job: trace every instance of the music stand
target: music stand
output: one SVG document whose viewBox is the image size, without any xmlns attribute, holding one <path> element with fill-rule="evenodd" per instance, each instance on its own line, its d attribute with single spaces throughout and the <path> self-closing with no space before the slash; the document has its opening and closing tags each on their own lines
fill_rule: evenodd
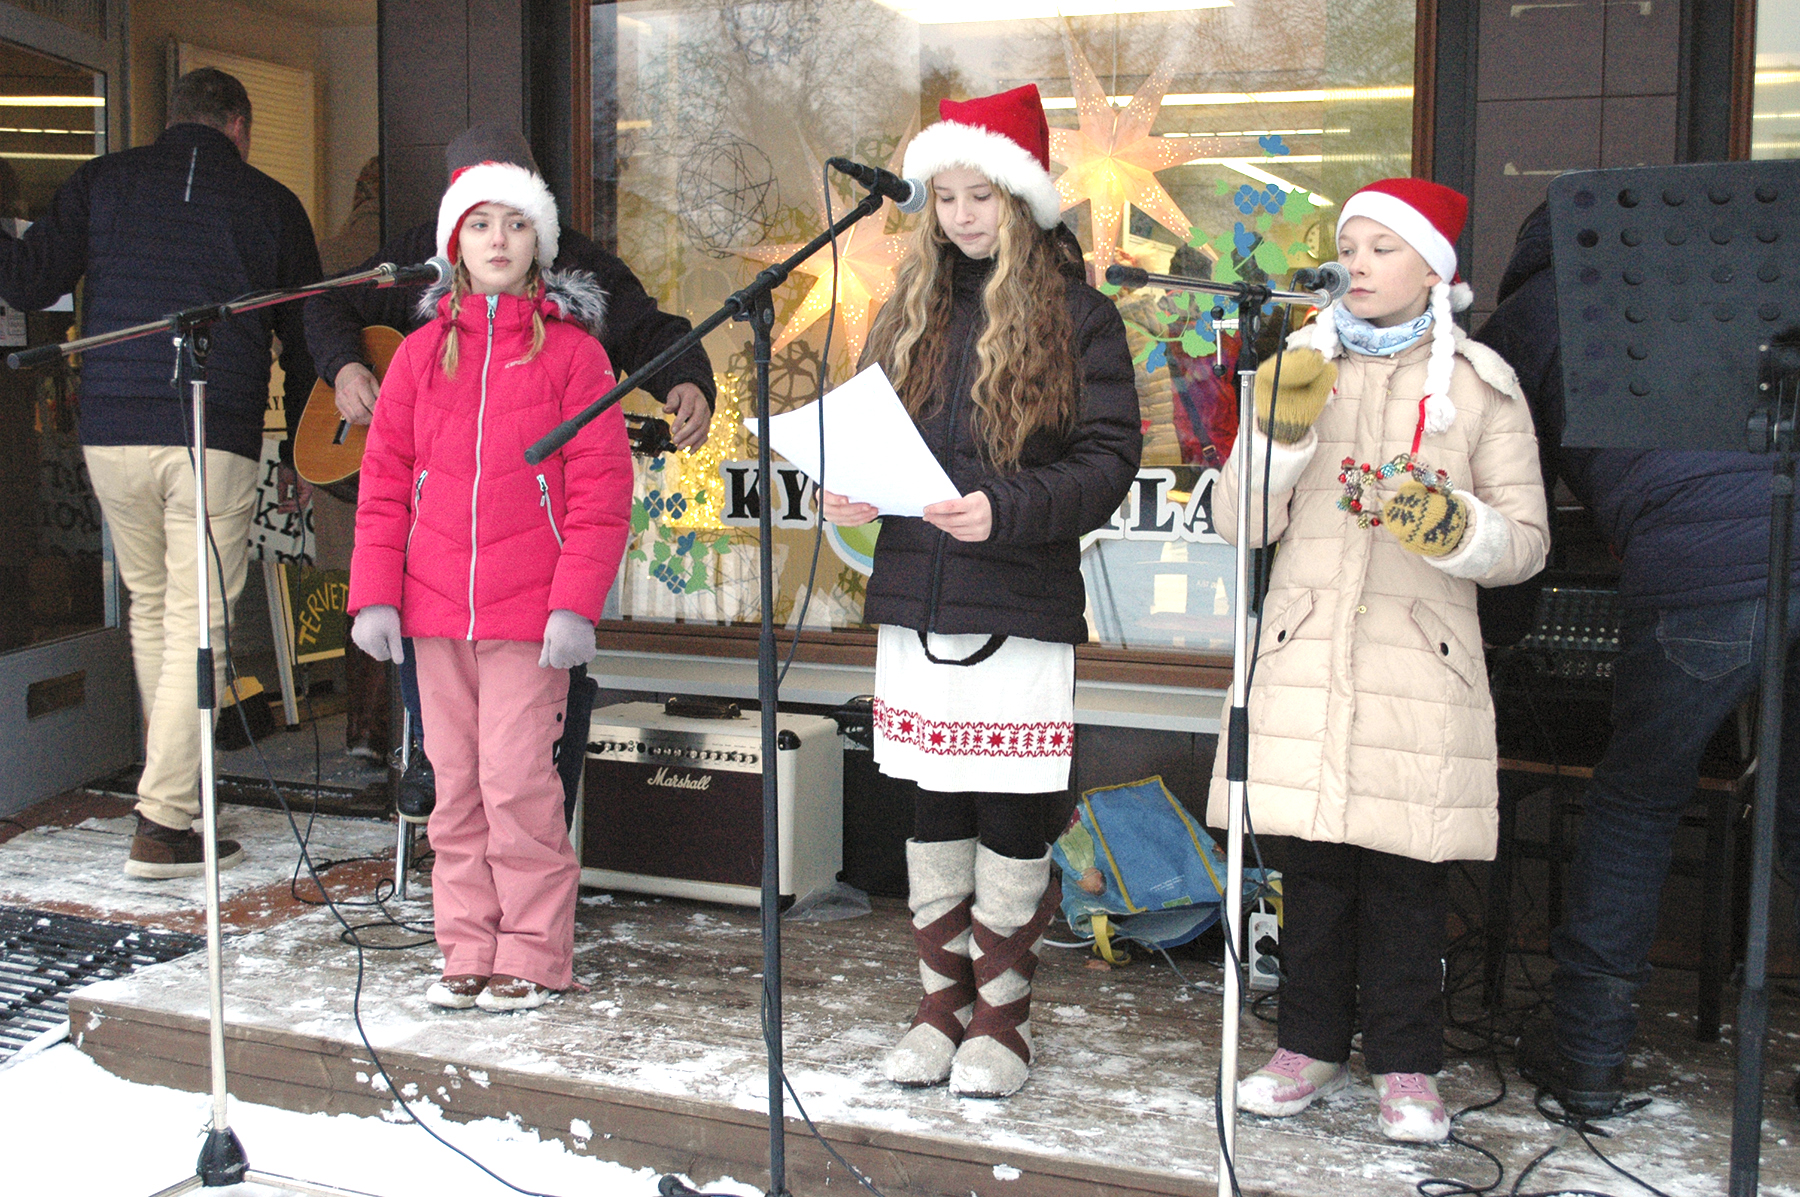
<svg viewBox="0 0 1800 1197">
<path fill-rule="evenodd" d="M 1549 196 L 1567 414 L 1563 444 L 1587 447 L 1744 451 L 1772 454 L 1771 528 L 1747 948 L 1738 1022 L 1738 1059 L 1729 1194 L 1747 1197 L 1757 1190 L 1767 1009 L 1766 975 L 1769 897 L 1780 761 L 1795 468 L 1795 421 L 1800 385 L 1800 160 L 1572 172 L 1551 181 Z"/>
</svg>

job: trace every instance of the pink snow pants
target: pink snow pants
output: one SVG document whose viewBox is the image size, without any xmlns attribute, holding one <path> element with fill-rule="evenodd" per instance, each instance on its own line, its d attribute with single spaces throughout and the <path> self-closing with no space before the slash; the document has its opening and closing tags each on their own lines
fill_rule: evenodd
<svg viewBox="0 0 1800 1197">
<path fill-rule="evenodd" d="M 565 825 L 563 789 L 551 753 L 561 733 L 569 686 L 568 671 L 539 667 L 540 644 L 533 642 L 415 638 L 426 751 L 436 774 L 436 801 L 427 832 L 435 857 L 432 879 L 436 939 L 445 956 L 444 975 L 510 975 L 562 991 L 571 984 L 575 908 L 579 884 L 579 864 Z"/>
</svg>

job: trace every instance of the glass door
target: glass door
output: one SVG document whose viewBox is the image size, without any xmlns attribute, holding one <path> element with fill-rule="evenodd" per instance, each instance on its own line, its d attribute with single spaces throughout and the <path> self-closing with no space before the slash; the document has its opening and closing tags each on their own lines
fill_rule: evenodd
<svg viewBox="0 0 1800 1197">
<path fill-rule="evenodd" d="M 122 619 L 121 601 L 99 508 L 88 479 L 76 430 L 79 366 L 24 371 L 0 368 L 0 696 L 0 800 L 2 814 L 128 764 L 135 752 L 135 690 Z M 0 225 L 17 235 L 48 211 L 56 191 L 79 166 L 109 149 L 108 73 L 0 36 Z M 0 305 L 0 353 L 72 337 L 79 318 L 79 296 L 71 295 L 41 312 L 22 312 Z"/>
</svg>

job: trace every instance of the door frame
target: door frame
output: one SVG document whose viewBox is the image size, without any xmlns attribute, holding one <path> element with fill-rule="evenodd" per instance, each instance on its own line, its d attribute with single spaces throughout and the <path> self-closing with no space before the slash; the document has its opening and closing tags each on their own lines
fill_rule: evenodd
<svg viewBox="0 0 1800 1197">
<path fill-rule="evenodd" d="M 106 627 L 0 654 L 0 735 L 0 815 L 5 815 L 130 765 L 138 756 L 140 715 L 120 587 L 109 535 L 102 525 L 102 562 Z M 106 83 L 108 151 L 124 148 L 129 134 L 129 4 L 108 5 L 108 36 L 100 39 L 50 18 L 0 2 L 0 39 L 102 73 Z M 32 717 L 33 695 L 63 695 L 47 713 Z"/>
</svg>

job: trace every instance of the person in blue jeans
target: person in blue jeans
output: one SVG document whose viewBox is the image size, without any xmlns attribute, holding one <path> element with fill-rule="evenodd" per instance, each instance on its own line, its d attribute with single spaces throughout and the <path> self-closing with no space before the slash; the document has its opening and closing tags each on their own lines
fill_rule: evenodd
<svg viewBox="0 0 1800 1197">
<path fill-rule="evenodd" d="M 1703 751 L 1720 727 L 1761 684 L 1765 637 L 1773 457 L 1744 453 L 1563 449 L 1558 469 L 1621 560 L 1621 652 L 1615 664 L 1611 739 L 1587 789 L 1563 921 L 1550 938 L 1555 965 L 1551 1024 L 1529 1031 L 1520 1045 L 1519 1071 L 1551 1092 L 1567 1112 L 1590 1119 L 1612 1113 L 1621 1103 L 1623 1059 L 1638 1026 L 1634 1000 L 1646 977 L 1678 818 L 1694 800 Z M 1559 439 L 1563 414 L 1557 314 L 1547 209 L 1527 217 L 1502 283 L 1497 310 L 1477 336 L 1513 364 L 1544 428 Z M 1789 601 L 1776 859 L 1791 880 L 1800 878 L 1800 595 Z"/>
</svg>

